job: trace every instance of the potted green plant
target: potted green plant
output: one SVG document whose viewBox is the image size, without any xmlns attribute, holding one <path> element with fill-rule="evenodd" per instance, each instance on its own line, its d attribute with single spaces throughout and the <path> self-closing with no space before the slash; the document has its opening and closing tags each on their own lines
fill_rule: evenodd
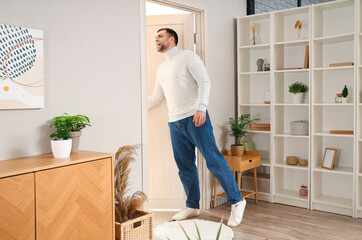
<svg viewBox="0 0 362 240">
<path fill-rule="evenodd" d="M 244 148 L 244 147 L 241 141 L 242 137 L 244 137 L 246 133 L 245 127 L 260 120 L 261 119 L 257 118 L 252 119 L 250 114 L 243 114 L 238 118 L 229 118 L 228 124 L 229 124 L 231 128 L 231 132 L 230 135 L 235 137 L 235 144 L 231 145 L 231 151 L 233 156 L 243 156 Z"/>
<path fill-rule="evenodd" d="M 83 115 L 78 115 L 70 116 L 69 114 L 65 113 L 64 114 L 67 119 L 67 124 L 69 125 L 70 129 L 70 134 L 72 138 L 72 152 L 78 152 L 79 146 L 80 137 L 82 133 L 82 129 L 88 126 L 92 126 L 90 125 L 90 121 L 88 117 Z"/>
<path fill-rule="evenodd" d="M 289 86 L 289 92 L 293 94 L 292 96 L 293 98 L 293 103 L 295 104 L 299 104 L 304 102 L 304 96 L 305 92 L 307 92 L 309 88 L 308 87 L 308 86 L 302 83 L 297 81 Z"/>
<path fill-rule="evenodd" d="M 56 131 L 50 135 L 51 139 L 51 147 L 54 158 L 66 158 L 70 156 L 72 145 L 72 139 L 70 135 L 70 127 L 66 116 L 56 116 L 49 121 L 50 125 L 50 127 L 55 127 Z"/>
<path fill-rule="evenodd" d="M 342 91 L 342 95 L 343 99 L 342 97 L 342 103 L 347 103 L 348 89 L 346 85 L 345 85 L 343 90 Z"/>
</svg>

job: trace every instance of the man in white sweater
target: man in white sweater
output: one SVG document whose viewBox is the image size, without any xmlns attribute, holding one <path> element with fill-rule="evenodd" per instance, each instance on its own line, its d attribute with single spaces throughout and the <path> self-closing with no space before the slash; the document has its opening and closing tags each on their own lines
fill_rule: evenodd
<svg viewBox="0 0 362 240">
<path fill-rule="evenodd" d="M 191 217 L 200 215 L 199 204 L 200 196 L 198 176 L 195 161 L 195 146 L 199 149 L 206 161 L 208 168 L 217 179 L 224 190 L 228 201 L 231 205 L 231 213 L 228 221 L 228 225 L 233 227 L 239 225 L 242 220 L 243 215 L 246 204 L 246 200 L 241 195 L 234 177 L 225 159 L 219 151 L 216 145 L 210 120 L 207 109 L 211 84 L 202 60 L 194 52 L 187 50 L 178 50 L 177 46 L 178 40 L 177 34 L 174 30 L 167 28 L 163 28 L 157 31 L 156 42 L 157 51 L 164 54 L 166 61 L 159 66 L 157 73 L 155 87 L 151 96 L 148 97 L 148 101 L 149 109 L 160 103 L 165 97 L 167 102 L 169 119 L 169 125 L 174 156 L 177 165 L 179 169 L 179 176 L 181 180 L 187 196 L 186 204 L 186 208 L 173 216 L 172 220 L 182 220 Z"/>
</svg>

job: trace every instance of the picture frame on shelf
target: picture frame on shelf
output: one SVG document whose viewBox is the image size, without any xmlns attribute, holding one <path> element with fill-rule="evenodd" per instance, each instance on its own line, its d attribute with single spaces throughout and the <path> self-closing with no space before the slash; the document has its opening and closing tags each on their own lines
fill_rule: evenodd
<svg viewBox="0 0 362 240">
<path fill-rule="evenodd" d="M 324 157 L 323 156 L 322 166 L 320 167 L 325 168 L 331 170 L 332 170 L 334 166 L 334 162 L 337 150 L 338 149 L 329 148 L 325 148 Z"/>
</svg>

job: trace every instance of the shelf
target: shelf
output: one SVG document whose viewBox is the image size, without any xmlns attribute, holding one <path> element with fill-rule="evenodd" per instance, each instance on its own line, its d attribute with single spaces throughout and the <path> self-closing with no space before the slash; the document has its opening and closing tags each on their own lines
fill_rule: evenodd
<svg viewBox="0 0 362 240">
<path fill-rule="evenodd" d="M 304 171 L 308 171 L 309 167 L 308 169 L 308 166 L 291 165 L 288 165 L 284 162 L 282 163 L 277 163 L 274 165 L 275 167 L 286 168 L 300 170 Z"/>
<path fill-rule="evenodd" d="M 299 135 L 283 134 L 276 134 L 273 136 L 278 137 L 293 138 L 304 138 L 308 139 L 309 137 L 309 135 Z"/>
<path fill-rule="evenodd" d="M 328 132 L 325 132 L 321 133 L 313 133 L 314 136 L 320 136 L 335 137 L 342 137 L 353 138 L 354 136 L 355 135 L 343 134 L 331 134 Z"/>
<path fill-rule="evenodd" d="M 302 40 L 287 41 L 281 42 L 277 42 L 273 44 L 276 46 L 291 46 L 300 45 L 304 45 L 309 43 L 309 39 L 302 39 Z"/>
<path fill-rule="evenodd" d="M 345 167 L 337 166 L 332 170 L 326 169 L 319 167 L 315 168 L 314 171 L 319 172 L 329 173 L 334 174 L 340 174 L 349 175 L 353 175 L 353 168 L 351 167 Z"/>
<path fill-rule="evenodd" d="M 296 104 L 290 103 L 277 103 L 273 105 L 278 106 L 309 106 L 309 103 Z"/>
<path fill-rule="evenodd" d="M 334 1 L 320 4 L 314 5 L 315 10 L 327 10 L 341 8 L 351 6 L 353 6 L 354 2 L 350 0 L 344 0 L 342 1 Z"/>
<path fill-rule="evenodd" d="M 241 72 L 240 75 L 255 75 L 268 74 L 271 72 L 269 71 L 261 71 L 259 72 Z"/>
<path fill-rule="evenodd" d="M 352 41 L 354 40 L 354 33 L 348 33 L 346 34 L 341 34 L 329 36 L 316 38 L 315 37 L 314 42 L 315 42 L 323 44 L 337 43 L 341 42 Z"/>
<path fill-rule="evenodd" d="M 286 17 L 284 16 L 300 15 L 298 14 L 308 13 L 309 11 L 309 6 L 302 6 L 304 7 L 292 8 L 276 11 L 275 14 L 277 15 L 282 16 Z"/>
<path fill-rule="evenodd" d="M 270 46 L 270 45 L 268 42 L 267 44 L 263 44 L 249 45 L 241 46 L 238 48 L 243 49 L 258 49 L 269 48 Z"/>
<path fill-rule="evenodd" d="M 270 104 L 260 103 L 251 103 L 249 104 L 241 104 L 238 106 L 245 107 L 249 106 L 252 107 L 270 107 Z"/>
<path fill-rule="evenodd" d="M 269 12 L 267 13 L 262 13 L 254 15 L 250 15 L 243 17 L 238 20 L 243 21 L 250 21 L 248 22 L 253 21 L 264 20 L 268 20 L 270 16 L 269 17 L 270 13 Z"/>
<path fill-rule="evenodd" d="M 342 66 L 338 67 L 321 67 L 315 68 L 312 70 L 317 71 L 327 71 L 332 70 L 330 71 L 335 70 L 349 70 L 347 69 L 353 70 L 354 68 L 354 66 Z"/>
<path fill-rule="evenodd" d="M 352 103 L 316 103 L 312 105 L 317 106 L 339 106 L 337 107 L 344 106 L 354 106 L 354 104 Z"/>
<path fill-rule="evenodd" d="M 308 196 L 301 196 L 299 195 L 299 191 L 285 190 L 281 190 L 283 191 L 278 191 L 274 193 L 274 196 L 276 196 L 288 198 L 297 200 L 308 201 Z"/>
<path fill-rule="evenodd" d="M 309 67 L 308 69 L 304 68 L 300 69 L 296 69 L 286 70 L 276 70 L 273 72 L 278 73 L 284 73 L 289 72 L 287 73 L 292 72 L 307 72 L 309 71 Z"/>
<path fill-rule="evenodd" d="M 312 202 L 317 203 L 325 204 L 337 207 L 349 208 L 352 209 L 352 199 L 341 198 L 337 197 L 321 195 L 320 195 Z"/>
<path fill-rule="evenodd" d="M 267 192 L 262 192 L 258 190 L 257 192 L 258 196 L 260 195 L 264 195 L 268 196 L 271 194 Z M 252 192 L 255 190 L 251 189 L 246 189 L 242 188 L 241 191 L 246 192 Z"/>
<path fill-rule="evenodd" d="M 251 133 L 257 133 L 268 134 L 272 133 L 269 131 L 265 131 L 251 130 L 246 130 L 246 132 Z"/>
<path fill-rule="evenodd" d="M 261 166 L 270 166 L 270 159 L 261 159 Z"/>
</svg>

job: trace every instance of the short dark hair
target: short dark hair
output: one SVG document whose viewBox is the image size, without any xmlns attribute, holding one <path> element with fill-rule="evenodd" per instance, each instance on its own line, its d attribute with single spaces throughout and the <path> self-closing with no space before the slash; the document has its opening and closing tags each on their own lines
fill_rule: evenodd
<svg viewBox="0 0 362 240">
<path fill-rule="evenodd" d="M 168 28 L 162 28 L 158 30 L 157 33 L 163 30 L 164 30 L 170 35 L 173 37 L 174 37 L 176 46 L 177 46 L 178 42 L 178 36 L 176 32 L 172 29 Z"/>
</svg>

